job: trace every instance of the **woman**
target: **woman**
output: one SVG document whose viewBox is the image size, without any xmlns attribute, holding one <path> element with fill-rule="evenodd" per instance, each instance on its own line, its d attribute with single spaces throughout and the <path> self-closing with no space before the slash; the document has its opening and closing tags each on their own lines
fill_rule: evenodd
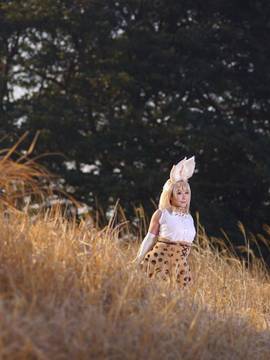
<svg viewBox="0 0 270 360">
<path fill-rule="evenodd" d="M 158 278 L 168 281 L 175 280 L 182 288 L 192 283 L 190 268 L 187 261 L 196 232 L 193 219 L 189 211 L 191 195 L 190 187 L 187 180 L 192 176 L 195 168 L 194 156 L 189 159 L 184 158 L 178 164 L 173 166 L 170 173 L 170 177 L 166 182 L 163 188 L 159 203 L 159 209 L 154 212 L 151 219 L 148 231 L 142 243 L 135 259 L 133 260 L 149 277 Z"/>
</svg>

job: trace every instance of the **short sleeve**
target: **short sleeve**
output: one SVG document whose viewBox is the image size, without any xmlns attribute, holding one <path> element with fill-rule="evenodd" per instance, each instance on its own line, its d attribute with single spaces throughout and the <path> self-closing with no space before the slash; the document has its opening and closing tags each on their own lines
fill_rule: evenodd
<svg viewBox="0 0 270 360">
<path fill-rule="evenodd" d="M 159 223 L 160 225 L 164 223 L 165 211 L 163 210 L 161 210 L 161 215 L 159 221 Z"/>
</svg>

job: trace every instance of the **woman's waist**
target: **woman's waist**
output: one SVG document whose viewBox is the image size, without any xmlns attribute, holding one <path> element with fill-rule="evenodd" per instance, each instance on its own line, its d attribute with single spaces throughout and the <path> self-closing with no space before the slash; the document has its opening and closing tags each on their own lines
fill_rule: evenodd
<svg viewBox="0 0 270 360">
<path fill-rule="evenodd" d="M 192 242 L 189 242 L 181 239 L 177 240 L 172 240 L 172 239 L 160 236 L 158 236 L 157 241 L 166 243 L 171 244 L 179 244 L 183 245 L 192 246 Z"/>
<path fill-rule="evenodd" d="M 193 241 L 196 234 L 195 228 L 191 227 L 178 228 L 176 227 L 170 227 L 164 224 L 163 227 L 161 224 L 159 231 L 159 236 L 167 239 L 170 241 L 183 241 L 187 243 L 191 243 Z"/>
</svg>

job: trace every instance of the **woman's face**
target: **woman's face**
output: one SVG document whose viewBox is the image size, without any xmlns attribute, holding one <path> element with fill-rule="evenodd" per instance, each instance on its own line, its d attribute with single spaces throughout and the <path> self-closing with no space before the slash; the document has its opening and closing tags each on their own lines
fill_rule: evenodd
<svg viewBox="0 0 270 360">
<path fill-rule="evenodd" d="M 178 185 L 174 187 L 171 198 L 171 204 L 178 207 L 185 208 L 189 202 L 190 198 L 190 194 L 188 189 L 184 186 L 182 185 Z"/>
</svg>

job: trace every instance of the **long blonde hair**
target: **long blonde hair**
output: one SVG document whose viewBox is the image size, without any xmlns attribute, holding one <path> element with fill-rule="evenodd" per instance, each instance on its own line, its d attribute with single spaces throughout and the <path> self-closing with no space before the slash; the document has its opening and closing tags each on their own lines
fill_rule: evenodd
<svg viewBox="0 0 270 360">
<path fill-rule="evenodd" d="M 171 184 L 165 191 L 164 188 L 160 196 L 158 209 L 159 208 L 161 210 L 166 209 L 171 210 L 172 208 L 171 201 L 171 197 L 173 193 L 173 191 L 176 186 L 179 187 L 185 191 L 188 191 L 189 193 L 190 194 L 188 203 L 186 209 L 186 213 L 189 213 L 191 196 L 191 191 L 190 186 L 188 182 L 183 180 L 179 180 L 181 181 L 177 181 L 175 184 Z"/>
</svg>

